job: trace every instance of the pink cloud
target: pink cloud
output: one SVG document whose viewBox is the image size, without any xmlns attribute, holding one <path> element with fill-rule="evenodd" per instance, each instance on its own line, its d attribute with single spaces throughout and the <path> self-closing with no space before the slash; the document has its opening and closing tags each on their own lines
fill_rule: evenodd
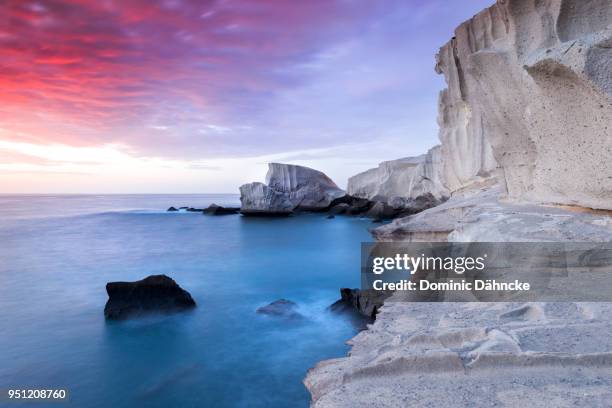
<svg viewBox="0 0 612 408">
<path fill-rule="evenodd" d="M 82 0 L 33 2 L 10 0 L 1 4 L 0 43 L 0 121 L 12 120 L 14 131 L 38 131 L 37 136 L 70 143 L 89 141 L 94 131 L 99 131 L 101 140 L 141 137 L 141 135 L 126 135 L 126 129 L 135 126 L 164 110 L 168 117 L 230 117 L 238 111 L 256 109 L 268 94 L 301 81 L 281 68 L 309 57 L 331 33 L 342 29 L 342 25 L 354 20 L 356 9 L 343 7 L 344 3 L 325 0 L 293 1 L 268 0 L 204 1 L 86 1 Z M 90 137 L 69 132 L 67 125 L 89 129 Z M 61 133 L 52 133 L 48 123 L 62 122 Z M 38 130 L 32 121 L 39 121 Z"/>
</svg>

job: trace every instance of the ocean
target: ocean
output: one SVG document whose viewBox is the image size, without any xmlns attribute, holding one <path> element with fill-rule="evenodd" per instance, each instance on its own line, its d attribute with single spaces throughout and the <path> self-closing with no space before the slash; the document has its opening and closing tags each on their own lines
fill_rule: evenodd
<svg viewBox="0 0 612 408">
<path fill-rule="evenodd" d="M 325 309 L 339 297 L 339 287 L 359 287 L 360 243 L 369 240 L 370 220 L 346 217 L 326 219 L 324 214 L 307 214 L 284 218 L 249 218 L 238 215 L 206 216 L 199 213 L 166 213 L 169 206 L 239 205 L 238 195 L 0 195 L 0 388 L 66 388 L 72 407 L 308 407 L 309 395 L 302 382 L 307 370 L 320 360 L 344 356 L 349 349 L 345 342 L 357 333 L 349 317 L 332 314 Z M 198 306 L 191 312 L 162 316 L 153 316 L 118 322 L 105 321 L 103 310 L 107 297 L 106 282 L 138 280 L 153 274 L 166 274 L 191 293 Z M 256 309 L 282 297 L 296 302 L 305 319 L 296 322 L 255 314 Z M 9 406 L 47 406 L 43 404 L 13 403 Z"/>
</svg>

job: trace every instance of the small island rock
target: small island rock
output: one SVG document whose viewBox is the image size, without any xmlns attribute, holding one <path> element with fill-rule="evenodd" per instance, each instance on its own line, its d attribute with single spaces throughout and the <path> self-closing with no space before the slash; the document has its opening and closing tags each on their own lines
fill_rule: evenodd
<svg viewBox="0 0 612 408">
<path fill-rule="evenodd" d="M 109 297 L 104 310 L 105 318 L 117 320 L 153 312 L 176 312 L 192 308 L 197 305 L 189 293 L 183 289 L 172 279 L 164 275 L 153 275 L 139 281 L 131 282 L 110 282 L 105 285 Z"/>
<path fill-rule="evenodd" d="M 256 313 L 263 314 L 276 317 L 280 317 L 288 319 L 301 319 L 304 317 L 296 311 L 297 307 L 296 303 L 286 299 L 279 299 L 263 307 L 259 307 L 256 311 Z"/>
</svg>

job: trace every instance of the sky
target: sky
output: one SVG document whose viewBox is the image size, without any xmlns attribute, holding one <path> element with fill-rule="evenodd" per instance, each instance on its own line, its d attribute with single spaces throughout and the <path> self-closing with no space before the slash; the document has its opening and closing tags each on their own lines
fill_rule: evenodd
<svg viewBox="0 0 612 408">
<path fill-rule="evenodd" d="M 376 166 L 381 161 L 421 154 L 437 143 L 437 97 L 446 84 L 434 71 L 436 51 L 453 36 L 454 27 L 494 2 L 490 0 L 56 0 L 43 1 L 7 0 L 0 1 L 0 193 L 235 193 L 243 182 L 263 181 L 268 161 L 305 165 L 325 172 L 343 188 L 349 176 Z"/>
</svg>

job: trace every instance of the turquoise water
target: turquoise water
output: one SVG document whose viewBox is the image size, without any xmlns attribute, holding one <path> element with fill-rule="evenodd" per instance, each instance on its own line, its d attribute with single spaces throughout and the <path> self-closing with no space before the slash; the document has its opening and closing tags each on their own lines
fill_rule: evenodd
<svg viewBox="0 0 612 408">
<path fill-rule="evenodd" d="M 68 388 L 72 407 L 307 407 L 310 397 L 301 382 L 308 368 L 320 360 L 345 355 L 348 349 L 344 342 L 355 334 L 355 328 L 345 317 L 332 315 L 324 309 L 338 298 L 338 287 L 359 285 L 359 243 L 370 240 L 367 220 L 340 217 L 330 220 L 319 214 L 273 219 L 260 219 L 237 216 L 205 216 L 198 213 L 165 213 L 170 205 L 203 207 L 211 203 L 238 205 L 237 195 L 152 196 L 5 196 L 0 196 L 0 346 L 0 388 Z M 193 295 L 198 306 L 193 312 L 118 322 L 106 322 L 103 315 L 106 281 L 136 280 L 152 274 L 168 274 Z M 288 322 L 255 314 L 255 309 L 282 297 L 298 302 L 301 313 L 308 317 L 302 322 Z"/>
</svg>

